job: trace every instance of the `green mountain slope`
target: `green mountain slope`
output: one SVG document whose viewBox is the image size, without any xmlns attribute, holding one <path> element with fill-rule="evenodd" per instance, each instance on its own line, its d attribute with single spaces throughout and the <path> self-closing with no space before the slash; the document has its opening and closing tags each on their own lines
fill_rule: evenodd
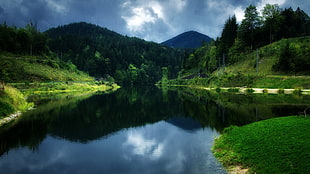
<svg viewBox="0 0 310 174">
<path fill-rule="evenodd" d="M 65 63 L 59 60 L 54 60 L 47 57 L 37 56 L 23 56 L 12 54 L 0 54 L 0 76 L 6 83 L 11 82 L 34 82 L 57 81 L 91 81 L 94 79 L 87 74 L 76 69 L 76 67 L 72 64 Z"/>
<path fill-rule="evenodd" d="M 46 31 L 47 36 L 51 39 L 48 45 L 53 52 L 58 53 L 58 57 L 62 60 L 71 62 L 76 65 L 79 70 L 86 71 L 92 76 L 99 77 L 112 76 L 119 82 L 123 84 L 153 84 L 162 77 L 161 70 L 162 67 L 168 67 L 169 71 L 169 77 L 175 78 L 180 68 L 181 61 L 184 54 L 182 51 L 167 47 L 153 42 L 149 42 L 136 38 L 124 36 L 104 28 L 91 24 L 80 22 L 54 28 Z"/>
<path fill-rule="evenodd" d="M 279 41 L 260 48 L 247 54 L 245 54 L 243 58 L 236 63 L 231 65 L 225 66 L 225 73 L 240 73 L 252 75 L 306 75 L 310 73 L 310 69 L 307 67 L 310 67 L 310 36 L 305 37 L 293 38 L 283 39 Z M 280 64 L 285 64 L 286 68 L 284 69 L 279 68 Z M 290 55 L 283 55 L 286 51 L 290 51 Z M 215 74 L 219 72 L 219 71 L 216 71 Z M 224 69 L 222 68 L 220 71 Z"/>
<path fill-rule="evenodd" d="M 291 38 L 278 41 L 260 48 L 254 51 L 238 53 L 239 60 L 232 64 L 225 64 L 225 59 L 220 58 L 219 68 L 210 72 L 207 66 L 210 61 L 208 57 L 210 54 L 210 46 L 201 47 L 192 54 L 192 59 L 188 58 L 187 62 L 192 61 L 194 66 L 181 70 L 179 79 L 175 81 L 170 81 L 170 83 L 174 83 L 188 85 L 193 85 L 215 87 L 243 87 L 276 88 L 276 89 L 283 88 L 310 88 L 310 41 L 310 36 L 307 37 Z M 198 78 L 198 74 L 208 74 L 207 78 Z M 186 77 L 192 77 L 189 79 Z"/>
</svg>

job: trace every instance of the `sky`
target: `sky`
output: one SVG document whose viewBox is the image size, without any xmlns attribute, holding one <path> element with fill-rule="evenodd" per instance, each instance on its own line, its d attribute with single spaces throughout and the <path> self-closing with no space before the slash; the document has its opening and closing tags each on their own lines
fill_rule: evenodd
<svg viewBox="0 0 310 174">
<path fill-rule="evenodd" d="M 24 27 L 31 22 L 36 23 L 39 30 L 44 31 L 50 28 L 68 24 L 74 22 L 86 22 L 98 25 L 109 29 L 124 35 L 141 38 L 149 41 L 162 42 L 186 31 L 197 31 L 213 38 L 219 37 L 225 22 L 229 16 L 236 15 L 238 21 L 240 22 L 243 18 L 245 8 L 252 4 L 256 6 L 259 12 L 267 4 L 278 4 L 282 9 L 292 7 L 295 11 L 298 6 L 309 15 L 310 13 L 310 0 L 0 0 L 0 23 L 6 23 L 11 26 Z"/>
</svg>

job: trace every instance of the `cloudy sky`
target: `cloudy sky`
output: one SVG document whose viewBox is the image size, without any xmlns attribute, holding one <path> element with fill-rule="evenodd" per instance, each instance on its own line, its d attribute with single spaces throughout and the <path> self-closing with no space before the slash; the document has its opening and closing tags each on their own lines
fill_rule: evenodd
<svg viewBox="0 0 310 174">
<path fill-rule="evenodd" d="M 9 25 L 23 27 L 31 21 L 36 22 L 39 29 L 43 31 L 49 28 L 70 23 L 83 21 L 95 24 L 112 30 L 124 35 L 139 37 L 149 41 L 162 42 L 183 32 L 193 30 L 200 32 L 214 38 L 220 35 L 224 23 L 229 16 L 236 15 L 238 21 L 242 21 L 243 12 L 248 5 L 252 4 L 256 6 L 260 9 L 267 3 L 272 4 L 279 4 L 281 8 L 291 7 L 295 10 L 298 6 L 308 14 L 310 14 L 310 0 L 0 0 L 0 23 L 6 22 Z"/>
</svg>

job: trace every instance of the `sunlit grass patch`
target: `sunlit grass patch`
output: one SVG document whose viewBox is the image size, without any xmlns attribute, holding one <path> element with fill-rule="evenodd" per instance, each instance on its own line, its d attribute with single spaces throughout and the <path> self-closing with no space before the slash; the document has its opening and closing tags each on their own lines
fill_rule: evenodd
<svg viewBox="0 0 310 174">
<path fill-rule="evenodd" d="M 249 173 L 308 173 L 310 170 L 310 134 L 309 130 L 310 124 L 310 118 L 300 117 L 292 116 L 294 117 L 284 117 L 267 120 L 254 123 L 240 127 L 229 127 L 224 132 L 215 142 L 213 149 L 214 154 L 227 168 L 231 168 L 233 166 L 242 166 L 245 168 L 250 168 Z"/>
<path fill-rule="evenodd" d="M 5 86 L 5 90 L 1 90 L 0 93 L 0 118 L 1 118 L 10 114 L 11 114 L 16 111 L 24 111 L 26 110 L 33 105 L 32 103 L 28 103 L 25 99 L 24 95 L 18 90 L 14 88 L 9 86 Z"/>
</svg>

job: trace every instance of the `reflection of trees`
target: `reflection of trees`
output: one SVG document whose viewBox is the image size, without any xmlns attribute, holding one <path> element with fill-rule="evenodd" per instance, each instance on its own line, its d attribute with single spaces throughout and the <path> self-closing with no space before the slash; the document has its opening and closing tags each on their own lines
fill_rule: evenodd
<svg viewBox="0 0 310 174">
<path fill-rule="evenodd" d="M 27 147 L 30 149 L 35 150 L 37 147 L 46 136 L 49 130 L 49 126 L 55 117 L 54 116 L 61 112 L 64 108 L 68 109 L 76 107 L 78 102 L 85 99 L 90 95 L 85 95 L 77 97 L 71 97 L 67 96 L 67 97 L 56 100 L 52 100 L 48 102 L 46 101 L 39 107 L 35 109 L 25 113 L 15 122 L 11 125 L 8 125 L 0 128 L 0 157 L 4 153 L 8 151 L 13 148 L 23 147 Z"/>
<path fill-rule="evenodd" d="M 2 130 L 0 133 L 0 156 L 12 148 L 24 147 L 25 146 L 29 148 L 30 149 L 35 150 L 37 146 L 45 137 L 47 132 L 47 128 L 45 123 L 40 120 L 34 120 L 30 122 L 22 122 L 19 124 L 11 128 L 6 130 Z"/>
<path fill-rule="evenodd" d="M 54 100 L 42 105 L 36 109 L 24 114 L 15 124 L 8 128 L 0 130 L 0 141 L 1 139 L 0 150 L 1 154 L 12 148 L 22 147 L 26 146 L 34 150 L 40 142 L 45 138 L 48 133 L 56 137 L 60 137 L 72 141 L 85 142 L 106 136 L 121 129 L 126 128 L 145 125 L 145 124 L 152 123 L 167 119 L 171 116 L 180 115 L 182 110 L 181 105 L 177 103 L 176 92 L 170 90 L 167 94 L 169 100 L 163 102 L 163 96 L 160 90 L 156 89 L 144 89 L 132 88 L 124 89 L 124 88 L 114 93 L 106 95 L 101 95 L 85 96 L 74 98 L 66 98 L 59 100 Z"/>
<path fill-rule="evenodd" d="M 175 97 L 171 97 L 167 103 L 162 103 L 162 93 L 158 90 L 149 90 L 134 88 L 127 89 L 121 89 L 114 93 L 109 95 L 98 95 L 94 96 L 88 100 L 83 101 L 75 108 L 66 112 L 61 112 L 56 120 L 51 125 L 51 130 L 52 135 L 59 136 L 74 141 L 85 142 L 105 136 L 122 129 L 131 127 L 140 126 L 150 123 L 154 123 L 166 119 L 170 116 L 175 114 L 178 109 L 179 105 L 175 104 Z"/>
<path fill-rule="evenodd" d="M 162 91 L 155 88 L 123 88 L 113 93 L 106 95 L 98 95 L 77 97 L 54 100 L 42 105 L 36 109 L 25 113 L 13 126 L 0 129 L 0 155 L 12 148 L 16 148 L 25 146 L 31 149 L 35 149 L 42 140 L 49 134 L 56 137 L 60 137 L 69 140 L 83 143 L 106 136 L 125 128 L 140 126 L 157 122 L 163 120 L 170 120 L 171 117 L 180 117 L 189 116 L 200 123 L 202 127 L 210 127 L 222 132 L 224 127 L 231 125 L 244 125 L 255 121 L 283 115 L 291 115 L 295 112 L 303 111 L 305 105 L 309 105 L 310 96 L 264 95 L 237 95 L 230 93 L 210 93 L 205 90 L 182 89 Z"/>
<path fill-rule="evenodd" d="M 310 102 L 310 96 L 279 95 L 255 94 L 249 95 L 245 95 L 230 93 L 211 93 L 206 90 L 185 89 L 178 90 L 182 100 L 185 113 L 200 121 L 203 126 L 214 128 L 218 131 L 222 131 L 224 127 L 231 125 L 237 125 L 239 126 L 251 123 L 257 121 L 275 117 L 294 115 L 303 110 Z"/>
</svg>

